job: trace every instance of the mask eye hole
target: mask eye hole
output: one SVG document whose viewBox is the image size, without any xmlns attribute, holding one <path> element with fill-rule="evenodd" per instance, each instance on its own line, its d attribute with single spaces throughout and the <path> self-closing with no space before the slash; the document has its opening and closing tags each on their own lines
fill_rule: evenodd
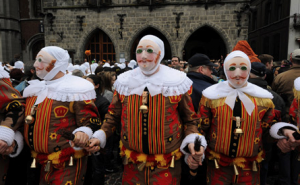
<svg viewBox="0 0 300 185">
<path fill-rule="evenodd" d="M 38 58 L 38 62 L 42 62 L 42 59 L 40 58 Z"/>
<path fill-rule="evenodd" d="M 153 53 L 153 49 L 148 48 L 147 51 L 147 53 Z"/>
<path fill-rule="evenodd" d="M 137 49 L 136 52 L 138 54 L 140 54 L 144 51 L 141 49 Z"/>
<path fill-rule="evenodd" d="M 247 67 L 246 66 L 242 66 L 241 69 L 242 71 L 246 71 L 247 69 Z"/>
<path fill-rule="evenodd" d="M 237 68 L 233 66 L 232 66 L 230 68 L 229 66 L 229 71 L 233 71 Z"/>
</svg>

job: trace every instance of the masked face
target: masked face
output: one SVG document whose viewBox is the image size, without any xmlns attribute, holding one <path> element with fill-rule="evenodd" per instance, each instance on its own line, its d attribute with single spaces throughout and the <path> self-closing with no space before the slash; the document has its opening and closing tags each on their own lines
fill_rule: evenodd
<svg viewBox="0 0 300 185">
<path fill-rule="evenodd" d="M 36 75 L 41 79 L 45 79 L 44 78 L 54 67 L 54 65 L 56 61 L 56 59 L 51 55 L 45 51 L 43 50 L 42 50 L 37 54 L 36 58 L 36 62 L 35 60 L 34 66 L 36 71 Z"/>
<path fill-rule="evenodd" d="M 242 87 L 246 84 L 250 71 L 250 66 L 249 62 L 245 59 L 240 57 L 236 57 L 231 59 L 225 63 L 225 66 L 227 78 L 229 82 L 233 87 L 237 88 Z"/>
<path fill-rule="evenodd" d="M 154 69 L 155 66 L 158 65 L 158 61 L 160 56 L 160 51 L 159 47 L 155 42 L 148 40 L 143 40 L 139 42 L 139 43 L 136 50 L 136 56 L 138 64 L 142 71 L 149 71 L 153 69 Z"/>
</svg>

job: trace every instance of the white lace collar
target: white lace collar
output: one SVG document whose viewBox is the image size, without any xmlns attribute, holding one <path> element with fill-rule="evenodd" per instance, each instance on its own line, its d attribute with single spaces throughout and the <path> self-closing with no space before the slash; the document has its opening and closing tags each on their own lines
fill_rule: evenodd
<svg viewBox="0 0 300 185">
<path fill-rule="evenodd" d="M 4 69 L 4 68 L 1 64 L 0 69 L 0 79 L 5 78 L 10 78 L 9 73 L 5 70 Z"/>
<path fill-rule="evenodd" d="M 79 101 L 95 99 L 96 95 L 93 84 L 86 80 L 82 78 L 70 75 L 65 75 L 58 79 L 50 81 L 46 81 L 32 80 L 27 83 L 31 84 L 26 88 L 25 88 L 23 93 L 24 97 L 28 97 L 37 96 L 36 104 L 41 103 L 47 97 L 51 99 L 64 102 Z"/>
<path fill-rule="evenodd" d="M 209 99 L 218 99 L 226 97 L 225 103 L 229 106 L 230 106 L 233 111 L 235 103 L 235 102 L 237 95 L 243 103 L 246 110 L 249 115 L 251 115 L 253 110 L 254 110 L 254 104 L 245 94 L 245 93 L 253 97 L 262 98 L 267 98 L 272 99 L 273 95 L 268 91 L 260 87 L 248 82 L 247 86 L 240 88 L 235 89 L 229 86 L 228 81 L 225 81 L 211 86 L 207 88 L 202 92 L 205 97 Z"/>
<path fill-rule="evenodd" d="M 151 76 L 147 76 L 143 74 L 139 67 L 121 74 L 118 77 L 114 85 L 115 88 L 119 94 L 127 96 L 135 94 L 142 95 L 143 91 L 147 87 L 151 96 L 154 96 L 158 94 L 162 94 L 165 96 L 173 96 L 183 94 L 187 92 L 190 88 L 193 82 L 187 77 L 185 73 L 163 65 L 160 65 L 159 71 Z"/>
<path fill-rule="evenodd" d="M 300 91 L 300 77 L 299 77 L 295 79 L 294 82 L 294 86 L 297 91 Z"/>
</svg>

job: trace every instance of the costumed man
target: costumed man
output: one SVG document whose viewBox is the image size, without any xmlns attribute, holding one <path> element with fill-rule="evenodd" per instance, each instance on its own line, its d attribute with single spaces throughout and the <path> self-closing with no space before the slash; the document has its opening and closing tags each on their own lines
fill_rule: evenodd
<svg viewBox="0 0 300 185">
<path fill-rule="evenodd" d="M 116 89 L 103 125 L 101 130 L 95 132 L 90 147 L 91 151 L 95 151 L 93 145 L 99 145 L 103 148 L 107 139 L 112 133 L 120 122 L 121 124 L 121 132 L 120 153 L 123 158 L 124 170 L 122 184 L 180 184 L 181 165 L 180 160 L 182 154 L 179 147 L 186 148 L 192 155 L 187 154 L 186 161 L 191 169 L 197 168 L 202 162 L 203 153 L 206 146 L 206 142 L 203 136 L 198 134 L 198 117 L 194 110 L 191 98 L 192 82 L 184 73 L 160 64 L 164 56 L 164 44 L 158 37 L 151 35 L 146 35 L 140 41 L 136 50 L 136 55 L 139 67 L 121 74 L 119 76 L 114 85 Z M 195 153 L 194 146 L 195 137 L 199 137 L 201 144 L 200 150 Z"/>
<path fill-rule="evenodd" d="M 228 80 L 211 86 L 203 91 L 203 95 L 199 105 L 199 112 L 202 132 L 206 134 L 206 138 L 208 141 L 208 146 L 206 150 L 206 158 L 208 159 L 207 184 L 211 185 L 220 184 L 228 185 L 233 183 L 241 185 L 245 184 L 260 184 L 259 177 L 260 176 L 258 164 L 262 161 L 263 157 L 262 137 L 263 133 L 267 131 L 274 118 L 274 105 L 271 99 L 273 98 L 271 93 L 251 83 L 247 82 L 251 68 L 250 60 L 246 54 L 240 51 L 232 51 L 226 58 L 224 62 L 224 71 Z"/>
<path fill-rule="evenodd" d="M 15 89 L 13 87 L 10 80 L 9 74 L 1 64 L 0 67 L 0 94 L 1 98 L 0 103 L 0 185 L 4 185 L 6 179 L 9 161 L 9 157 L 15 157 L 22 151 L 23 145 L 23 137 L 21 133 L 17 129 L 21 126 L 24 121 L 24 112 L 25 102 L 18 91 Z"/>
<path fill-rule="evenodd" d="M 78 185 L 83 184 L 83 177 L 85 173 L 87 160 L 87 152 L 83 149 L 92 135 L 94 130 L 99 129 L 100 122 L 97 108 L 92 100 L 96 97 L 93 85 L 84 79 L 70 75 L 66 75 L 66 70 L 68 66 L 69 56 L 68 51 L 56 46 L 49 46 L 41 49 L 37 55 L 34 65 L 38 77 L 45 81 L 33 80 L 28 83 L 30 84 L 24 91 L 24 97 L 26 97 L 25 120 L 26 124 L 24 134 L 25 140 L 32 151 L 33 162 L 32 167 L 36 166 L 36 162 L 42 164 L 41 173 L 40 184 L 49 184 Z"/>
</svg>

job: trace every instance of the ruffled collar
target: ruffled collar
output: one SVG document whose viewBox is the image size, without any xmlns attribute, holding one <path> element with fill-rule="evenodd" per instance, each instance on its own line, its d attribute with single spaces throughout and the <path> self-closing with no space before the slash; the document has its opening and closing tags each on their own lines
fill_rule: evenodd
<svg viewBox="0 0 300 185">
<path fill-rule="evenodd" d="M 65 75 L 60 78 L 55 80 L 47 81 L 32 80 L 28 82 L 31 85 L 24 89 L 23 96 L 28 97 L 37 96 L 37 101 L 36 99 L 35 105 L 39 104 L 39 103 L 43 102 L 46 97 L 51 99 L 64 102 L 79 101 L 95 99 L 96 98 L 96 94 L 94 90 L 94 86 L 86 80 L 75 76 L 69 75 Z"/>
<path fill-rule="evenodd" d="M 151 76 L 147 76 L 143 74 L 139 67 L 132 70 L 126 72 L 118 76 L 118 78 L 114 84 L 115 88 L 119 94 L 127 96 L 136 94 L 141 96 L 143 92 L 146 87 L 147 87 L 151 96 L 154 96 L 158 94 L 162 94 L 165 96 L 174 96 L 186 93 L 190 89 L 192 82 L 186 75 L 186 74 L 182 72 L 168 67 L 163 65 L 160 65 L 159 71 Z"/>
<path fill-rule="evenodd" d="M 0 69 L 0 79 L 5 78 L 10 78 L 9 73 L 5 70 L 3 66 L 1 64 Z"/>
<path fill-rule="evenodd" d="M 203 91 L 203 96 L 207 97 L 206 98 L 214 100 L 215 99 L 225 98 L 226 97 L 225 103 L 233 110 L 234 109 L 236 97 L 239 97 L 240 99 L 243 103 L 246 110 L 249 115 L 251 115 L 253 110 L 254 110 L 255 106 L 254 104 L 246 94 L 247 94 L 253 97 L 262 98 L 267 98 L 272 99 L 273 95 L 268 91 L 260 87 L 248 82 L 247 86 L 241 88 L 237 88 L 235 89 L 229 86 L 228 81 L 224 81 L 209 87 Z"/>
<path fill-rule="evenodd" d="M 299 77 L 295 79 L 294 82 L 294 86 L 297 91 L 300 91 L 300 77 Z"/>
</svg>

